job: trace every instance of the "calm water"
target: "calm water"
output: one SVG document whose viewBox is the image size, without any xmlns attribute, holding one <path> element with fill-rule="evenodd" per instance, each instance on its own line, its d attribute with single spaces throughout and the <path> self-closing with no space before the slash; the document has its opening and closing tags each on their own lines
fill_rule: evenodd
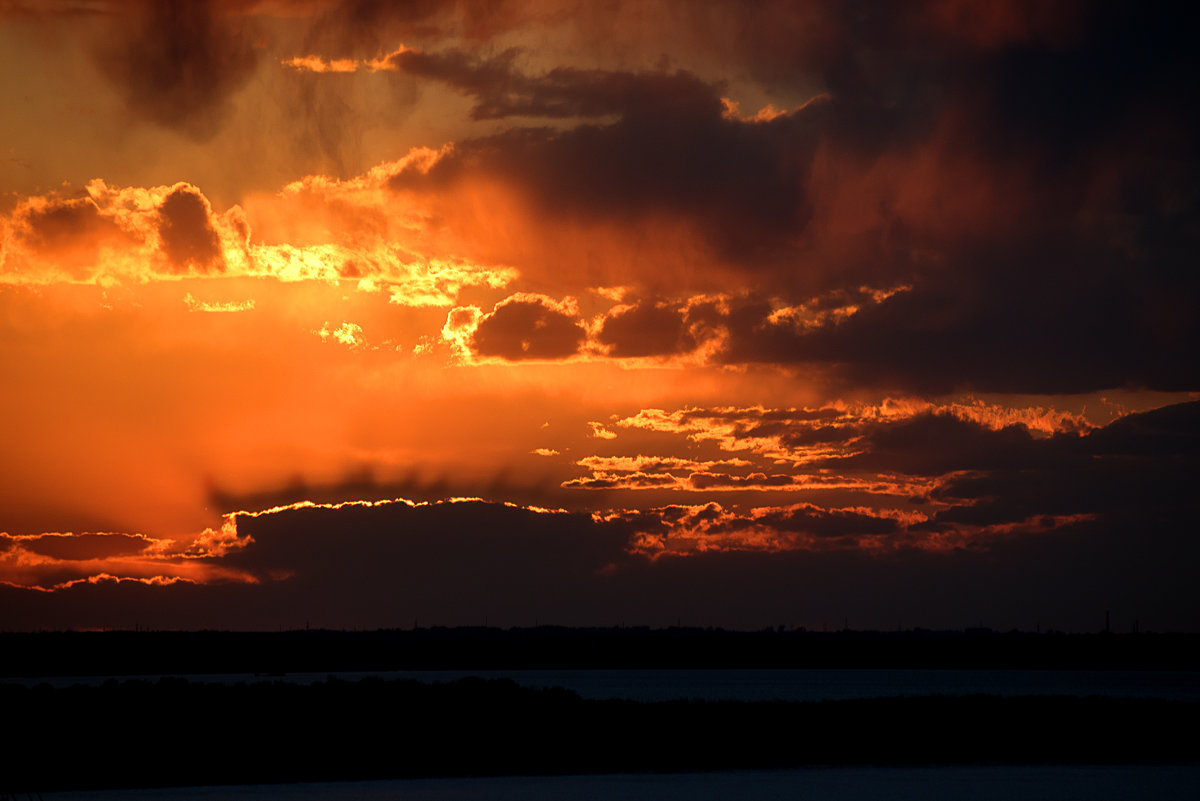
<svg viewBox="0 0 1200 801">
<path fill-rule="evenodd" d="M 527 687 L 565 687 L 589 699 L 621 698 L 642 701 L 658 701 L 685 698 L 705 699 L 810 701 L 929 695 L 1055 695 L 1154 698 L 1200 702 L 1200 672 L 1168 671 L 1002 670 L 762 669 L 678 669 L 640 670 L 556 670 L 414 671 L 336 674 L 340 679 L 355 680 L 368 676 L 414 679 L 427 682 L 451 681 L 467 676 L 510 679 Z M 227 683 L 280 680 L 305 684 L 325 680 L 329 674 L 297 674 L 269 677 L 246 675 L 189 675 L 188 680 Z M 78 683 L 99 684 L 108 679 L 101 677 L 65 677 L 48 679 L 26 679 L 22 683 L 33 685 L 44 681 L 60 687 Z"/>
<path fill-rule="evenodd" d="M 1200 766 L 1123 766 L 1101 767 L 1055 766 L 997 767 L 875 768 L 828 768 L 700 774 L 673 774 L 411 780 L 347 783 L 327 783 L 42 794 L 45 801 L 118 801 L 244 799 L 255 801 L 427 801 L 529 801 L 551 799 L 645 801 L 724 801 L 728 799 L 830 801 L 946 801 L 964 799 L 975 801 L 1125 801 L 1133 799 L 1194 799 L 1200 796 Z"/>
<path fill-rule="evenodd" d="M 840 767 L 718 773 L 404 780 L 42 794 L 45 801 L 117 801 L 247 799 L 254 801 L 443 801 L 563 799 L 641 801 L 752 799 L 802 799 L 806 801 L 912 800 L 1035 801 L 1125 801 L 1129 799 L 1200 799 L 1200 764 L 1159 766 Z M 562 686 L 588 698 L 627 698 L 650 701 L 685 698 L 799 701 L 938 694 L 1051 695 L 1089 695 L 1200 700 L 1200 673 L 1162 671 L 783 670 L 534 670 L 526 671 L 414 671 L 379 674 L 339 674 L 348 681 L 370 675 L 426 681 L 452 681 L 468 675 L 510 679 L 529 687 Z M 191 676 L 192 680 L 222 682 L 284 680 L 305 683 L 324 680 L 328 674 L 291 674 L 283 677 Z M 81 680 L 63 678 L 51 683 L 72 684 Z"/>
<path fill-rule="evenodd" d="M 770 669 L 704 670 L 682 669 L 678 670 L 549 670 L 466 672 L 426 672 L 406 674 L 424 681 L 445 681 L 471 675 L 509 679 L 528 687 L 566 687 L 589 699 L 621 698 L 642 701 L 658 701 L 688 698 L 711 700 L 768 700 L 809 701 L 933 695 L 1057 695 L 1153 698 L 1200 701 L 1200 673 L 1165 671 L 938 670 L 820 669 Z"/>
</svg>

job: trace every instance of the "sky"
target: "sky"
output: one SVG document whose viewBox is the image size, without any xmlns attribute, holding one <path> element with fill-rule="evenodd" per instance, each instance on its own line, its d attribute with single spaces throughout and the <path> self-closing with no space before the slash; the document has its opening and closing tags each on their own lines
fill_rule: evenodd
<svg viewBox="0 0 1200 801">
<path fill-rule="evenodd" d="M 900 3 L 499 0 L 0 1 L 0 628 L 229 628 L 593 625 L 1099 630 L 1200 629 L 1197 467 L 1200 462 L 1200 102 L 1191 4 L 914 0 Z"/>
</svg>

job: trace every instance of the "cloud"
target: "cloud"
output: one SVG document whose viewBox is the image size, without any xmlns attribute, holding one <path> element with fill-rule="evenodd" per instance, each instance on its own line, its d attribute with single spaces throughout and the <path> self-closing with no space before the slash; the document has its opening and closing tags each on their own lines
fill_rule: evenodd
<svg viewBox="0 0 1200 801">
<path fill-rule="evenodd" d="M 155 542 L 143 536 L 117 533 L 86 533 L 77 535 L 57 533 L 22 538 L 18 541 L 22 547 L 32 553 L 57 559 L 73 561 L 108 558 L 138 554 L 153 546 Z"/>
<path fill-rule="evenodd" d="M 171 540 L 119 532 L 56 532 L 27 535 L 12 535 L 0 532 L 0 584 L 42 592 L 66 589 L 80 582 L 131 580 L 155 583 L 169 583 L 180 580 L 192 582 L 253 581 L 252 577 L 203 560 L 207 557 L 223 555 L 245 544 L 245 540 L 230 540 L 210 531 L 196 538 L 193 543 L 181 545 Z M 211 547 L 220 540 L 223 547 Z"/>
<path fill-rule="evenodd" d="M 1097 515 L 1104 521 L 1140 529 L 1150 525 L 1178 526 L 1197 512 L 1191 487 L 1199 467 L 1194 447 L 1200 415 L 1200 403 L 1192 402 L 1123 417 L 1078 439 L 1057 437 L 1033 442 L 989 469 L 951 474 L 934 495 L 949 506 L 934 516 L 934 524 L 985 524 L 1046 514 L 1066 515 L 1083 514 Z"/>
<path fill-rule="evenodd" d="M 498 303 L 491 312 L 478 317 L 467 342 L 472 353 L 485 357 L 497 357 L 512 361 L 532 359 L 557 359 L 570 357 L 578 352 L 586 337 L 586 331 L 578 320 L 578 311 L 571 299 L 560 302 L 542 295 L 518 293 Z M 451 317 L 456 320 L 462 315 L 457 316 L 452 312 Z"/>
<path fill-rule="evenodd" d="M 518 275 L 513 268 L 472 262 L 449 254 L 425 254 L 412 251 L 396 240 L 405 238 L 403 221 L 396 231 L 329 226 L 321 218 L 329 206 L 342 206 L 343 214 L 360 220 L 380 215 L 387 205 L 363 196 L 371 194 L 369 175 L 357 182 L 311 180 L 289 186 L 268 204 L 255 204 L 255 212 L 269 219 L 282 214 L 301 227 L 306 221 L 327 240 L 308 243 L 270 242 L 253 235 L 247 211 L 236 205 L 218 214 L 200 189 L 189 183 L 150 187 L 114 187 L 96 178 L 77 197 L 54 193 L 23 198 L 9 216 L 0 282 L 22 285 L 45 285 L 59 283 L 133 284 L 195 276 L 224 277 L 269 277 L 284 281 L 354 282 L 360 291 L 386 293 L 390 303 L 407 307 L 450 306 L 464 287 L 502 288 Z"/>
<path fill-rule="evenodd" d="M 645 301 L 635 304 L 622 304 L 611 309 L 603 318 L 595 339 L 606 348 L 607 355 L 618 358 L 634 358 L 652 356 L 670 356 L 688 353 L 696 349 L 703 340 L 718 335 L 711 325 L 711 315 L 690 306 L 682 306 L 661 301 Z"/>
<path fill-rule="evenodd" d="M 345 73 L 357 71 L 358 63 L 351 59 L 337 59 L 327 60 L 317 56 L 299 56 L 281 61 L 283 65 L 299 70 L 321 73 L 329 72 L 336 73 Z"/>
<path fill-rule="evenodd" d="M 13 211 L 9 228 L 12 238 L 6 245 L 2 254 L 6 277 L 11 277 L 18 267 L 20 250 L 27 250 L 31 259 L 60 269 L 64 278 L 77 278 L 89 275 L 101 254 L 101 246 L 121 238 L 123 231 L 109 216 L 103 214 L 93 197 L 67 198 L 53 195 L 26 199 Z"/>
<path fill-rule="evenodd" d="M 481 127 L 463 123 L 458 140 L 379 165 L 354 178 L 311 175 L 244 213 L 257 232 L 252 242 L 222 215 L 208 214 L 220 254 L 186 192 L 171 202 L 193 205 L 193 220 L 146 235 L 138 226 L 101 231 L 113 214 L 97 194 L 94 210 L 62 197 L 58 213 L 75 216 L 80 233 L 57 258 L 64 273 L 101 281 L 119 236 L 133 236 L 132 252 L 198 271 L 225 258 L 227 271 L 321 280 L 377 279 L 399 304 L 455 306 L 464 287 L 505 287 L 520 275 L 522 290 L 550 297 L 577 296 L 593 286 L 629 286 L 620 307 L 582 321 L 589 340 L 551 345 L 537 358 L 610 357 L 775 368 L 812 377 L 842 394 L 867 386 L 877 393 L 1071 393 L 1127 386 L 1186 391 L 1199 379 L 1189 355 L 1200 342 L 1200 326 L 1191 312 L 1200 290 L 1186 259 L 1199 243 L 1188 221 L 1200 198 L 1186 175 L 1196 161 L 1197 119 L 1175 98 L 1189 86 L 1177 12 L 1009 5 L 984 14 L 941 2 L 864 10 L 766 3 L 746 19 L 732 7 L 679 15 L 680 65 L 608 60 L 589 50 L 568 67 L 557 54 L 513 49 L 520 37 L 475 44 L 461 38 L 465 7 L 434 4 L 404 11 L 353 6 L 328 38 L 313 28 L 311 69 L 371 59 L 403 78 L 468 96 Z M 255 15 L 197 4 L 177 13 L 145 12 L 167 29 L 192 18 L 203 39 L 236 41 Z M 570 4 L 539 17 L 525 8 L 489 8 L 487 30 L 552 31 Z M 750 116 L 730 112 L 755 79 L 779 103 L 774 112 Z M 412 31 L 414 44 L 388 53 L 366 43 L 382 31 L 355 19 Z M 689 57 L 710 45 L 747 71 L 732 78 Z M 515 359 L 513 344 L 480 340 L 496 358 Z M 331 21 L 322 9 L 303 5 L 292 9 L 301 19 Z M 1092 75 L 1111 76 L 1111 90 L 1098 97 Z M 666 4 L 646 13 L 652 26 L 669 18 Z M 6 273 L 27 255 L 19 247 L 6 255 Z M 484 328 L 513 329 L 490 317 Z M 485 310 L 495 297 L 470 300 Z M 1129 43 L 1154 42 L 1153 53 Z"/>
<path fill-rule="evenodd" d="M 225 525 L 197 539 L 197 549 L 161 549 L 131 535 L 0 537 L 5 570 L 25 559 L 24 574 L 7 573 L 0 623 L 8 627 L 111 624 L 129 614 L 154 625 L 268 628 L 273 625 L 394 625 L 482 622 L 484 615 L 495 625 L 531 625 L 534 620 L 611 624 L 611 618 L 665 625 L 683 608 L 701 624 L 748 626 L 776 618 L 805 626 L 858 614 L 853 626 L 896 626 L 895 616 L 932 626 L 965 625 L 1099 627 L 1101 609 L 1115 609 L 1122 620 L 1141 619 L 1146 628 L 1194 627 L 1196 539 L 1189 534 L 1195 517 L 1196 435 L 1200 402 L 1129 415 L 1087 433 L 1013 438 L 1011 427 L 990 428 L 947 415 L 948 434 L 994 437 L 1005 457 L 980 468 L 947 472 L 930 502 L 918 507 L 792 502 L 739 505 L 705 502 L 575 513 L 472 500 L 420 504 L 409 502 L 298 503 L 227 514 Z M 925 411 L 888 417 L 877 408 L 863 428 L 884 461 L 903 457 L 886 449 L 934 422 Z M 705 413 L 729 421 L 829 423 L 847 416 L 839 410 L 730 410 Z M 640 469 L 685 470 L 685 462 L 641 456 L 588 461 L 626 476 Z M 27 559 L 36 549 L 57 554 L 36 574 Z M 930 438 L 929 450 L 955 452 L 952 435 Z M 12 579 L 26 586 L 58 587 L 50 593 L 16 589 Z M 893 442 L 879 435 L 890 428 L 902 436 Z M 702 413 L 682 419 L 710 422 Z"/>
<path fill-rule="evenodd" d="M 256 302 L 252 299 L 241 301 L 207 302 L 197 299 L 189 291 L 184 298 L 184 302 L 189 311 L 211 313 L 233 313 L 252 310 L 255 308 Z"/>
<path fill-rule="evenodd" d="M 590 433 L 589 437 L 605 440 L 617 439 L 618 435 L 601 422 L 591 421 L 588 424 Z"/>
<path fill-rule="evenodd" d="M 194 187 L 180 183 L 163 200 L 158 210 L 159 218 L 158 231 L 166 257 L 176 270 L 185 271 L 192 268 L 202 273 L 210 271 L 221 272 L 225 270 L 223 249 L 216 231 L 211 223 L 212 211 L 206 198 Z"/>
<path fill-rule="evenodd" d="M 817 140 L 820 103 L 766 123 L 744 123 L 723 118 L 719 92 L 693 75 L 681 72 L 624 74 L 618 78 L 570 73 L 560 90 L 564 96 L 578 97 L 581 108 L 564 108 L 563 113 L 585 110 L 620 115 L 616 121 L 561 130 L 545 128 L 513 128 L 495 135 L 459 141 L 424 172 L 401 168 L 389 181 L 395 191 L 428 192 L 460 191 L 479 180 L 497 182 L 530 206 L 531 212 L 552 223 L 611 221 L 634 231 L 641 226 L 682 221 L 697 238 L 743 268 L 755 266 L 763 255 L 794 239 L 809 215 L 804 189 L 806 174 Z M 608 276 L 580 276 L 594 284 L 606 282 Z M 537 100 L 518 100 L 541 112 Z M 599 101 L 593 97 L 597 83 L 604 88 Z"/>
<path fill-rule="evenodd" d="M 89 183 L 79 197 L 65 197 L 61 192 L 21 199 L 10 217 L 11 245 L 5 249 L 4 281 L 15 283 L 44 284 L 65 281 L 110 283 L 124 279 L 141 282 L 159 277 L 226 272 L 227 252 L 244 253 L 245 227 L 239 210 L 218 218 L 199 189 L 182 181 L 172 186 L 115 188 L 98 179 Z"/>
<path fill-rule="evenodd" d="M 1112 255 L 1097 252 L 1087 268 L 1079 263 L 1080 251 L 1090 247 L 1079 242 L 1073 254 L 1048 244 L 1038 253 L 1037 262 L 1075 263 L 1081 276 L 1092 269 L 1109 275 L 1102 283 L 1084 282 L 1051 273 L 1040 279 L 1049 285 L 1032 292 L 1014 277 L 1009 265 L 1028 261 L 1029 256 L 1009 250 L 1006 258 L 983 254 L 974 259 L 974 271 L 944 285 L 927 282 L 881 304 L 861 310 L 838 325 L 803 332 L 765 320 L 765 309 L 730 321 L 729 350 L 721 356 L 730 364 L 760 362 L 833 366 L 846 386 L 872 386 L 889 391 L 941 394 L 961 391 L 1071 393 L 1134 385 L 1175 392 L 1196 385 L 1195 369 L 1181 355 L 1200 338 L 1200 331 L 1182 320 L 1169 302 L 1163 308 L 1167 317 L 1154 323 L 1148 296 L 1166 290 L 1153 275 L 1141 275 L 1136 264 L 1115 264 Z M 1195 288 L 1188 283 L 1175 284 L 1176 290 L 1189 297 Z M 1143 276 L 1145 283 L 1117 278 L 1120 273 Z"/>
<path fill-rule="evenodd" d="M 643 73 L 558 67 L 536 76 L 524 74 L 515 65 L 522 53 L 519 48 L 511 48 L 485 59 L 460 49 L 433 53 L 403 47 L 372 65 L 376 69 L 397 69 L 414 76 L 443 81 L 476 100 L 470 116 L 478 120 L 501 119 L 509 117 L 588 118 L 654 112 L 691 113 L 691 108 L 702 109 L 713 104 L 712 90 L 690 73 Z"/>
<path fill-rule="evenodd" d="M 905 531 L 906 523 L 924 520 L 923 515 L 865 508 L 826 508 L 807 503 L 757 507 L 744 512 L 710 502 L 697 505 L 673 505 L 638 511 L 614 511 L 603 517 L 605 521 L 626 523 L 632 530 L 630 551 L 652 559 L 690 557 L 702 553 L 755 551 L 762 552 L 853 550 L 862 553 L 875 553 L 907 549 L 943 550 L 942 544 L 928 534 L 914 536 Z M 970 547 L 974 538 L 962 537 L 956 544 Z M 987 538 L 976 535 L 980 543 Z"/>
<path fill-rule="evenodd" d="M 143 119 L 181 132 L 201 141 L 211 138 L 220 127 L 232 96 L 247 82 L 257 64 L 260 54 L 250 16 L 222 14 L 221 4 L 207 0 L 189 0 L 171 3 L 141 2 L 122 4 L 95 56 L 102 71 L 122 93 L 129 111 Z"/>
<path fill-rule="evenodd" d="M 362 327 L 356 323 L 344 322 L 334 330 L 330 328 L 327 321 L 324 326 L 316 332 L 321 341 L 327 341 L 331 338 L 335 341 L 352 349 L 360 348 L 365 346 Z"/>
<path fill-rule="evenodd" d="M 527 24 L 550 23 L 570 11 L 570 2 L 559 8 L 556 3 L 530 3 L 501 0 L 482 4 L 468 0 L 417 0 L 413 2 L 395 3 L 384 0 L 336 0 L 332 2 L 309 0 L 290 0 L 281 11 L 283 16 L 302 20 L 305 27 L 303 39 L 309 52 L 332 53 L 335 59 L 348 59 L 353 56 L 375 57 L 398 42 L 418 38 L 462 40 L 476 44 Z M 262 10 L 269 12 L 278 10 L 268 6 Z"/>
<path fill-rule="evenodd" d="M 1200 326 L 1189 312 L 1200 292 L 1184 256 L 1198 246 L 1187 220 L 1200 199 L 1171 165 L 1196 164 L 1197 119 L 1173 98 L 1187 95 L 1188 51 L 1173 12 L 1091 8 L 1041 10 L 1017 3 L 977 16 L 945 2 L 865 10 L 768 5 L 750 21 L 717 12 L 735 30 L 754 29 L 756 49 L 737 52 L 765 79 L 783 82 L 790 67 L 821 79 L 820 98 L 767 120 L 728 115 L 722 87 L 690 71 L 527 70 L 514 50 L 493 56 L 406 49 L 393 56 L 415 75 L 447 83 L 474 97 L 476 117 L 544 116 L 580 120 L 574 128 L 518 127 L 459 141 L 426 170 L 400 169 L 389 180 L 396 192 L 468 197 L 483 184 L 498 192 L 547 250 L 522 251 L 525 275 L 552 281 L 561 242 L 584 243 L 592 253 L 578 282 L 635 284 L 676 304 L 689 293 L 754 283 L 759 295 L 731 312 L 726 364 L 765 363 L 820 370 L 845 387 L 866 385 L 890 392 L 1082 392 L 1133 384 L 1171 392 L 1194 386 L 1199 377 L 1188 354 L 1200 343 Z M 629 344 L 615 314 L 606 337 L 615 352 L 680 350 L 689 339 L 673 336 L 674 319 L 639 308 L 656 340 Z M 620 243 L 656 266 L 617 264 L 591 241 Z M 812 40 L 815 46 L 789 55 L 779 43 Z M 821 297 L 841 298 L 840 312 L 812 306 Z M 667 241 L 686 258 L 646 250 Z M 1095 75 L 1110 75 L 1112 91 L 1100 92 Z M 697 35 L 696 15 L 687 15 L 682 27 Z M 767 26 L 804 35 L 778 39 Z"/>
<path fill-rule="evenodd" d="M 615 423 L 617 427 L 681 434 L 695 441 L 713 441 L 728 453 L 748 452 L 794 466 L 829 464 L 849 465 L 874 459 L 868 466 L 877 470 L 896 466 L 900 461 L 944 458 L 944 454 L 922 456 L 924 450 L 940 443 L 955 448 L 956 438 L 970 432 L 990 441 L 978 459 L 996 459 L 1003 439 L 1026 441 L 1052 434 L 1081 435 L 1093 427 L 1080 415 L 1040 407 L 1010 408 L 980 401 L 937 404 L 918 399 L 888 399 L 878 404 L 848 404 L 840 402 L 817 408 L 773 409 L 754 407 L 687 408 L 668 412 L 658 409 L 644 409 Z M 922 433 L 949 432 L 935 440 L 922 440 Z M 876 459 L 874 447 L 891 455 Z M 965 444 L 958 451 L 973 453 Z"/>
<path fill-rule="evenodd" d="M 469 500 L 428 504 L 400 502 L 322 506 L 303 505 L 236 517 L 238 533 L 252 544 L 221 561 L 229 567 L 249 572 L 266 580 L 287 574 L 277 591 L 287 596 L 322 595 L 356 574 L 355 605 L 374 601 L 410 620 L 412 615 L 446 614 L 452 609 L 477 609 L 479 614 L 503 615 L 505 610 L 538 608 L 547 598 L 568 594 L 570 586 L 592 582 L 606 565 L 623 558 L 623 533 L 596 526 L 588 515 L 541 510 Z"/>
<path fill-rule="evenodd" d="M 23 531 L 206 531 L 170 552 L 133 552 L 131 535 L 5 541 L 12 576 L 78 599 L 205 598 L 217 606 L 251 599 L 258 620 L 320 588 L 346 589 L 345 574 L 284 555 L 283 523 L 311 531 L 310 547 L 346 541 L 352 554 L 396 555 L 394 532 L 440 525 L 438 513 L 351 507 L 219 518 L 222 505 L 204 497 L 206 481 L 246 492 L 287 483 L 280 464 L 311 485 L 343 472 L 376 473 L 433 499 L 462 492 L 594 512 L 599 518 L 535 517 L 553 529 L 614 540 L 576 576 L 575 609 L 761 604 L 762 609 L 856 603 L 851 585 L 929 591 L 927 609 L 1040 580 L 1067 605 L 1105 604 L 1104 594 L 1195 598 L 1179 577 L 1188 563 L 1194 410 L 1179 407 L 1097 428 L 1073 400 L 1034 397 L 1054 393 L 1198 389 L 1197 206 L 1196 17 L 1189 8 L 942 0 L 873 6 L 797 3 L 572 3 L 217 2 L 164 7 L 103 2 L 45 8 L 47 43 L 13 50 L 30 76 L 31 126 L 15 128 L 7 176 L 43 160 L 2 212 L 3 357 L 12 391 L 0 395 L 11 420 L 7 524 Z M 349 591 L 339 611 L 382 609 L 403 621 L 445 553 L 430 545 L 424 570 Z M 479 506 L 459 545 L 495 555 L 486 526 L 508 532 L 514 512 Z M 127 580 L 216 581 L 227 552 L 259 586 L 130 586 Z M 343 535 L 342 521 L 385 520 L 378 543 Z M 94 34 L 106 35 L 100 76 L 79 69 Z M 277 538 L 253 557 L 237 523 Z M 464 568 L 437 598 L 470 617 L 452 595 L 472 579 Z M 1091 583 L 1064 602 L 1072 557 Z M 237 308 L 224 298 L 255 298 L 255 314 L 188 314 Z M 20 6 L 21 25 L 44 10 Z"/>
</svg>

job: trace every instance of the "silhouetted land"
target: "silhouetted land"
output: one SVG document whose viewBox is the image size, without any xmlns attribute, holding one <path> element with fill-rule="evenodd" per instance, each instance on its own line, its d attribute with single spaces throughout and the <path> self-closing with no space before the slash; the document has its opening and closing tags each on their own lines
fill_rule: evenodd
<svg viewBox="0 0 1200 801">
<path fill-rule="evenodd" d="M 405 680 L 326 681 L 308 685 L 268 682 L 228 685 L 164 678 L 61 688 L 0 685 L 0 706 L 5 712 L 3 786 L 6 791 L 453 776 L 715 770 L 852 764 L 1178 763 L 1198 760 L 1190 731 L 1200 705 L 1165 701 L 1055 697 L 998 698 L 993 696 L 905 698 L 810 703 L 703 701 L 648 703 L 585 700 L 563 689 L 527 689 L 507 680 L 465 679 L 443 685 Z"/>
<path fill-rule="evenodd" d="M 0 634 L 0 676 L 15 677 L 374 671 L 417 669 L 822 668 L 1140 669 L 1200 670 L 1200 634 L 1072 634 L 975 631 L 825 632 L 763 630 L 755 632 L 692 628 L 545 628 L 431 628 L 355 632 L 323 630 L 272 632 L 52 632 Z"/>
</svg>

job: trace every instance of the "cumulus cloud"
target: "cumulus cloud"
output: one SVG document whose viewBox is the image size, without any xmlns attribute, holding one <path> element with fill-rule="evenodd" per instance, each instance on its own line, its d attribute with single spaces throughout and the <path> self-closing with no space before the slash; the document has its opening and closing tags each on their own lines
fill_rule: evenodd
<svg viewBox="0 0 1200 801">
<path fill-rule="evenodd" d="M 159 219 L 158 230 L 164 253 L 171 264 L 179 271 L 185 271 L 190 267 L 202 273 L 210 271 L 223 272 L 225 268 L 223 250 L 217 233 L 211 222 L 212 210 L 206 198 L 194 187 L 178 184 L 163 200 L 158 209 Z"/>
<path fill-rule="evenodd" d="M 326 235 L 312 243 L 266 242 L 254 236 L 246 210 L 236 205 L 218 214 L 200 188 L 182 181 L 171 186 L 116 187 L 96 178 L 76 197 L 59 192 L 22 199 L 8 217 L 0 282 L 33 286 L 65 282 L 108 284 L 172 280 L 182 277 L 268 277 L 283 281 L 353 282 L 357 290 L 386 293 L 390 303 L 407 307 L 450 306 L 464 287 L 502 288 L 518 275 L 512 267 L 482 264 L 447 254 L 416 253 L 398 242 L 404 231 L 338 229 L 326 232 L 320 218 L 322 206 L 341 205 L 351 217 L 378 217 L 381 209 L 360 197 L 369 193 L 370 176 L 354 184 L 315 181 L 287 187 L 272 203 L 282 207 L 262 211 L 264 216 L 287 215 L 294 220 L 312 222 L 314 204 L 318 219 L 312 227 Z"/>
<path fill-rule="evenodd" d="M 215 215 L 208 201 L 196 186 L 181 182 L 171 186 L 114 188 L 98 179 L 89 183 L 79 197 L 65 197 L 61 192 L 22 199 L 10 216 L 10 247 L 6 248 L 4 278 L 8 282 L 38 284 L 65 281 L 105 283 L 123 279 L 139 282 L 155 278 L 192 274 L 221 273 L 226 270 L 226 252 L 244 253 L 244 222 L 236 211 L 221 217 Z"/>
<path fill-rule="evenodd" d="M 690 352 L 696 348 L 705 334 L 713 335 L 712 329 L 705 326 L 702 314 L 699 320 L 692 319 L 689 309 L 664 302 L 649 301 L 634 305 L 622 304 L 609 311 L 603 319 L 596 337 L 599 343 L 607 348 L 607 354 L 618 358 L 627 357 L 666 356 Z"/>
<path fill-rule="evenodd" d="M 498 303 L 491 312 L 481 315 L 475 320 L 467 344 L 473 354 L 485 357 L 497 357 L 512 361 L 532 359 L 557 359 L 569 357 L 579 352 L 587 333 L 578 320 L 578 310 L 571 299 L 560 302 L 546 296 L 526 293 L 518 293 Z M 451 321 L 460 321 L 464 314 L 451 312 Z"/>
<path fill-rule="evenodd" d="M 58 268 L 64 278 L 73 279 L 90 275 L 101 255 L 101 246 L 121 238 L 123 231 L 109 216 L 103 214 L 93 197 L 67 198 L 52 196 L 29 198 L 20 203 L 11 215 L 9 229 L 11 238 L 3 252 L 4 273 L 11 281 L 18 268 L 21 251 L 25 250 L 42 264 Z"/>
</svg>

